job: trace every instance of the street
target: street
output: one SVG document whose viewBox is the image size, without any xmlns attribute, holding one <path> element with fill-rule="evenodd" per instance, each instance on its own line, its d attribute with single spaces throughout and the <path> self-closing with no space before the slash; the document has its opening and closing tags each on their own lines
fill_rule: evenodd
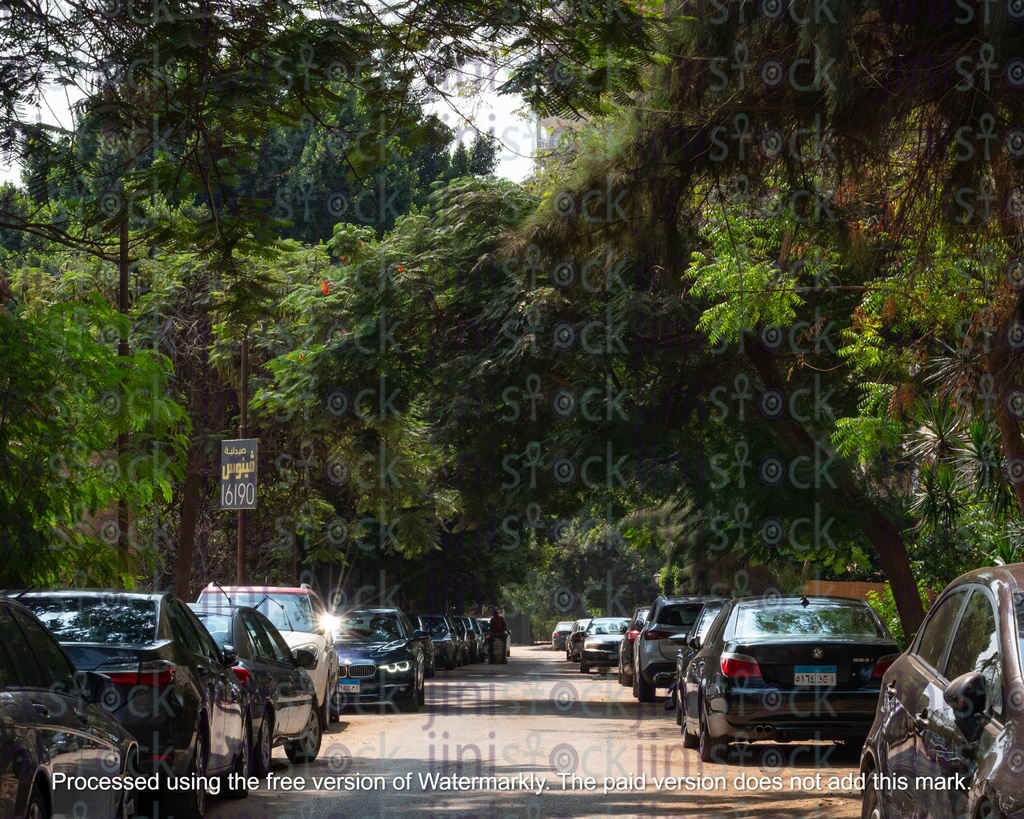
<svg viewBox="0 0 1024 819">
<path fill-rule="evenodd" d="M 617 682 L 615 669 L 585 676 L 547 646 L 516 647 L 507 666 L 470 665 L 451 672 L 441 671 L 427 683 L 426 705 L 416 714 L 362 709 L 329 726 L 319 758 L 310 765 L 292 766 L 281 748 L 275 749 L 273 770 L 245 800 L 211 799 L 207 815 L 216 819 L 355 819 L 388 816 L 531 818 L 557 817 L 684 815 L 688 817 L 826 817 L 838 819 L 860 816 L 860 796 L 852 787 L 829 787 L 830 778 L 856 776 L 856 756 L 841 746 L 760 743 L 733 747 L 728 764 L 700 764 L 696 751 L 685 750 L 672 712 L 664 709 L 664 698 L 643 707 Z"/>
</svg>

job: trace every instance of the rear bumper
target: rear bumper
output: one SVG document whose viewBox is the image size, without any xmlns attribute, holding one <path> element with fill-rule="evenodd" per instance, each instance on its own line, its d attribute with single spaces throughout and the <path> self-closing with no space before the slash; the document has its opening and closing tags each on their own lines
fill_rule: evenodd
<svg viewBox="0 0 1024 819">
<path fill-rule="evenodd" d="M 668 687 L 675 677 L 676 667 L 673 662 L 665 661 L 661 661 L 648 664 L 640 669 L 641 675 L 646 682 L 659 687 Z"/>
<path fill-rule="evenodd" d="M 741 737 L 746 739 L 813 740 L 864 739 L 874 722 L 879 694 L 878 690 L 854 691 L 837 691 L 805 689 L 782 690 L 775 688 L 740 689 L 719 693 L 711 691 L 706 698 L 708 731 L 714 737 Z"/>
</svg>

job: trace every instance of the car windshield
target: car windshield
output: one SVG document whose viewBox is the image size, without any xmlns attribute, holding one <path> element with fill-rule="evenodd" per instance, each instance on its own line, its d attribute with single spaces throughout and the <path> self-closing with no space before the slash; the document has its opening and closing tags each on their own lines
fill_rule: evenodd
<svg viewBox="0 0 1024 819">
<path fill-rule="evenodd" d="M 305 594 L 285 594 L 257 592 L 232 592 L 231 599 L 234 605 L 251 607 L 260 611 L 281 631 L 313 632 L 317 631 L 309 596 Z"/>
<path fill-rule="evenodd" d="M 75 595 L 58 598 L 23 597 L 21 601 L 32 610 L 61 643 L 100 643 L 130 645 L 152 644 L 156 639 L 157 611 L 156 600 L 125 597 L 114 593 L 102 595 Z"/>
<path fill-rule="evenodd" d="M 594 635 L 621 635 L 629 621 L 626 619 L 615 619 L 611 620 L 598 620 L 592 621 L 591 625 L 587 628 L 587 634 Z"/>
<path fill-rule="evenodd" d="M 443 619 L 439 617 L 422 617 L 419 619 L 423 622 L 424 629 L 432 635 L 442 637 L 448 635 L 449 631 L 447 625 Z"/>
<path fill-rule="evenodd" d="M 766 604 L 738 607 L 734 633 L 736 639 L 776 636 L 833 637 L 847 638 L 864 637 L 876 638 L 884 636 L 867 606 L 854 603 L 820 603 L 812 602 L 806 605 L 798 603 Z"/>
<path fill-rule="evenodd" d="M 354 612 L 340 617 L 340 622 L 334 632 L 336 640 L 369 641 L 374 642 L 394 640 L 400 638 L 401 632 L 397 616 L 386 613 L 362 612 Z"/>
<path fill-rule="evenodd" d="M 231 634 L 232 630 L 231 619 L 229 615 L 220 613 L 214 613 L 198 611 L 194 613 L 202 622 L 219 646 L 223 646 L 232 642 Z"/>
</svg>

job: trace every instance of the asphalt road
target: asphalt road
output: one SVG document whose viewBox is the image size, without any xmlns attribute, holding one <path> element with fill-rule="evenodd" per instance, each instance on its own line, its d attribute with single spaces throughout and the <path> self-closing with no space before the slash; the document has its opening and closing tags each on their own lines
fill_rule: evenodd
<svg viewBox="0 0 1024 819">
<path fill-rule="evenodd" d="M 861 816 L 859 794 L 850 787 L 829 787 L 829 778 L 856 775 L 856 758 L 839 746 L 758 743 L 734 748 L 727 765 L 701 764 L 695 751 L 683 749 L 673 712 L 664 710 L 664 700 L 643 707 L 616 680 L 615 673 L 583 675 L 549 647 L 515 647 L 506 666 L 470 665 L 427 680 L 427 704 L 416 714 L 370 711 L 348 714 L 325 735 L 320 757 L 312 764 L 294 767 L 277 748 L 272 771 L 245 800 L 211 799 L 208 815 L 214 819 L 357 819 L 364 817 L 418 816 L 433 819 L 540 819 L 544 817 L 650 816 L 804 818 L 844 819 Z"/>
</svg>

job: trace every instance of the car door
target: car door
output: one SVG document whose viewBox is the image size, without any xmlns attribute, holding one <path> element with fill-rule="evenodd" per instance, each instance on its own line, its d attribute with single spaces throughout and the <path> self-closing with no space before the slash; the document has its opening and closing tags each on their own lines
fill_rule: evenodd
<svg viewBox="0 0 1024 819">
<path fill-rule="evenodd" d="M 297 671 L 286 643 L 271 623 L 256 611 L 242 614 L 246 630 L 251 640 L 254 652 L 254 667 L 261 679 L 261 686 L 265 685 L 268 690 L 266 696 L 271 696 L 275 707 L 278 733 L 292 735 L 303 728 L 306 711 L 300 708 L 302 691 L 295 688 Z M 303 722 L 297 725 L 301 709 Z M 276 642 L 272 634 L 277 636 Z"/>
<path fill-rule="evenodd" d="M 121 753 L 117 740 L 106 735 L 85 702 L 77 696 L 74 680 L 75 669 L 52 635 L 28 613 L 12 607 L 0 615 L 0 625 L 9 654 L 18 670 L 7 669 L 7 675 L 19 675 L 22 691 L 21 706 L 34 724 L 37 746 L 49 763 L 52 772 L 76 776 L 112 776 L 121 772 Z M 55 788 L 52 794 L 53 814 L 99 816 L 112 814 L 116 810 L 117 794 L 113 790 L 91 789 L 75 791 L 65 788 Z"/>
<path fill-rule="evenodd" d="M 909 819 L 922 819 L 927 816 L 928 795 L 916 788 L 917 776 L 929 776 L 930 765 L 921 765 L 927 756 L 918 754 L 920 734 L 927 722 L 932 694 L 927 690 L 940 678 L 955 627 L 968 596 L 968 589 L 959 589 L 939 600 L 932 608 L 910 650 L 896 662 L 896 670 L 882 690 L 882 752 L 879 759 L 880 773 L 886 775 L 889 782 L 905 781 L 906 786 L 885 789 L 886 801 L 891 804 L 899 816 Z"/>
<path fill-rule="evenodd" d="M 978 738 L 988 742 L 1002 730 L 1004 716 L 1002 660 L 994 599 L 986 588 L 974 587 L 951 638 L 943 674 L 926 685 L 921 702 L 921 715 L 927 710 L 926 722 L 920 730 L 916 751 L 918 776 L 930 777 L 915 788 L 916 800 L 930 818 L 942 819 L 965 816 L 969 797 L 966 788 L 948 787 L 958 776 L 969 782 L 975 770 L 979 753 L 986 742 L 970 741 L 957 725 L 952 708 L 945 701 L 943 695 L 947 682 L 967 672 L 981 672 L 986 684 L 987 698 L 985 713 L 986 731 Z"/>
</svg>

